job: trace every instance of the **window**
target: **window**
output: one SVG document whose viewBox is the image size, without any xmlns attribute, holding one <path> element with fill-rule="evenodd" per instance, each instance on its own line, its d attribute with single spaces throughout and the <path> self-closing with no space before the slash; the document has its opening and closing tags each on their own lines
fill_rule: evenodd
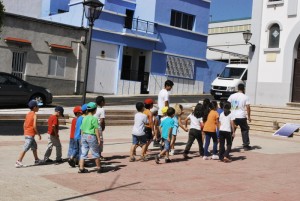
<svg viewBox="0 0 300 201">
<path fill-rule="evenodd" d="M 269 39 L 268 48 L 278 48 L 279 46 L 280 32 L 280 28 L 278 24 L 274 24 L 270 27 L 269 32 Z"/>
<path fill-rule="evenodd" d="M 49 58 L 49 64 L 48 75 L 59 76 L 60 76 L 64 77 L 65 71 L 66 61 L 66 57 L 59 56 L 55 56 L 51 55 Z"/>
<path fill-rule="evenodd" d="M 170 21 L 171 26 L 173 26 L 185 29 L 192 30 L 193 30 L 194 20 L 195 17 L 192 15 L 183 13 L 178 11 L 172 10 L 171 13 L 171 23 Z"/>
<path fill-rule="evenodd" d="M 167 64 L 166 75 L 191 79 L 193 79 L 194 75 L 194 60 L 179 58 L 180 57 L 169 56 L 168 54 L 167 59 Z"/>
<path fill-rule="evenodd" d="M 126 9 L 126 13 L 125 24 L 125 28 L 131 29 L 132 27 L 133 15 L 134 17 L 134 12 L 135 11 L 131 10 Z"/>
</svg>

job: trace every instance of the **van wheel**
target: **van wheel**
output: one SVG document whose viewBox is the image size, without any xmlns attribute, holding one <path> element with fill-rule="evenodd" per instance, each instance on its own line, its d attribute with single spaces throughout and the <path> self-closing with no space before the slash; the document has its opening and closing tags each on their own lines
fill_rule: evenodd
<svg viewBox="0 0 300 201">
<path fill-rule="evenodd" d="M 214 97 L 215 100 L 220 100 L 221 97 L 216 95 Z"/>
</svg>

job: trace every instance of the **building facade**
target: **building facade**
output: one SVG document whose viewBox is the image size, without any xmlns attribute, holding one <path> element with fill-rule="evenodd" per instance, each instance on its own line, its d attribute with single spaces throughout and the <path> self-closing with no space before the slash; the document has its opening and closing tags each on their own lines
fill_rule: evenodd
<svg viewBox="0 0 300 201">
<path fill-rule="evenodd" d="M 35 18 L 6 13 L 1 33 L 0 48 L 0 53 L 1 71 L 13 74 L 33 84 L 49 88 L 53 94 L 76 94 L 82 92 L 82 85 L 84 74 L 84 65 L 86 52 L 86 48 L 82 43 L 81 39 L 85 36 L 87 30 L 76 27 L 47 21 Z"/>
<path fill-rule="evenodd" d="M 256 104 L 271 105 L 276 105 L 283 106 L 290 102 L 300 102 L 300 50 L 299 46 L 300 38 L 300 3 L 296 0 L 282 1 L 284 0 L 253 0 L 252 27 L 251 29 L 253 34 L 251 41 L 250 42 L 257 46 L 254 52 L 250 51 L 250 58 L 247 87 L 247 93 L 250 97 L 252 102 Z"/>
<path fill-rule="evenodd" d="M 104 7 L 99 20 L 96 20 L 93 32 L 87 90 L 95 93 L 129 95 L 145 93 L 156 94 L 163 86 L 166 79 L 172 79 L 175 84 L 171 94 L 197 94 L 209 92 L 211 82 L 224 66 L 224 64 L 212 61 L 207 61 L 206 56 L 210 0 L 175 0 L 171 1 L 159 0 L 104 0 Z M 41 11 L 38 17 L 47 20 L 80 27 L 88 24 L 83 12 L 82 0 L 57 1 L 59 0 L 40 0 Z M 5 5 L 10 3 L 4 1 Z"/>
<path fill-rule="evenodd" d="M 208 38 L 207 47 L 208 45 L 207 54 L 207 59 L 212 60 L 219 61 L 227 63 L 248 63 L 248 57 L 249 45 L 245 44 L 242 33 L 248 30 L 251 30 L 251 18 L 245 19 L 240 19 L 221 21 L 214 21 L 209 23 L 208 34 Z"/>
</svg>

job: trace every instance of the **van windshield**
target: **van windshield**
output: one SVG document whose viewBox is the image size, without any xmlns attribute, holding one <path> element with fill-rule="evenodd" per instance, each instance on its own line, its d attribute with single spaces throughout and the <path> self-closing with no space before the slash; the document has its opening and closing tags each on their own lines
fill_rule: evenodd
<svg viewBox="0 0 300 201">
<path fill-rule="evenodd" d="M 225 67 L 225 68 L 221 74 L 220 73 L 219 77 L 224 78 L 228 78 L 239 79 L 245 70 L 245 68 L 235 68 Z"/>
</svg>

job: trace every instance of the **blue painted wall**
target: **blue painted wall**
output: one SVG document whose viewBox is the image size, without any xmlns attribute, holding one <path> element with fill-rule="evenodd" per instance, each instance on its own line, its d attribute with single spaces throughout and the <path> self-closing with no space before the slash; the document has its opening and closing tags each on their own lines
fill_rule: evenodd
<svg viewBox="0 0 300 201">
<path fill-rule="evenodd" d="M 185 13 L 190 14 L 195 16 L 195 24 L 194 29 L 193 31 L 201 33 L 206 33 L 208 32 L 209 12 L 210 3 L 200 0 L 191 0 L 177 1 L 155 0 L 157 1 L 156 5 L 155 16 L 155 21 L 161 23 L 165 24 L 170 25 L 171 11 L 172 9 L 175 10 Z"/>
</svg>

